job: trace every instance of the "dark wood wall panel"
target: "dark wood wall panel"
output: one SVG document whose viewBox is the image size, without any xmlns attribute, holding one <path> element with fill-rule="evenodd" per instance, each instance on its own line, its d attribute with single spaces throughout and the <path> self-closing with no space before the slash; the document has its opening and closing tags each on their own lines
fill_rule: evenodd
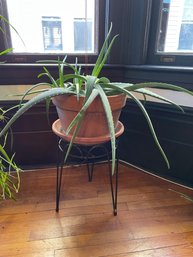
<svg viewBox="0 0 193 257">
<path fill-rule="evenodd" d="M 50 125 L 47 118 L 45 104 L 41 103 L 36 105 L 28 111 L 15 122 L 12 127 L 13 137 L 13 146 L 11 149 L 11 137 L 8 138 L 7 146 L 7 150 L 9 154 L 15 153 L 15 162 L 22 168 L 26 168 L 46 166 L 56 163 L 57 143 L 57 138 L 52 132 L 51 125 L 53 121 L 57 119 L 57 114 L 54 106 L 51 104 L 49 115 Z M 8 108 L 16 104 L 17 102 L 4 103 L 5 108 Z M 10 112 L 9 116 L 11 116 L 13 112 Z M 3 125 L 1 122 L 1 128 Z"/>
<path fill-rule="evenodd" d="M 53 165 L 56 161 L 57 151 L 57 147 L 56 136 L 51 132 L 53 131 L 35 131 L 37 132 L 19 133 L 14 133 L 14 142 L 13 149 L 16 153 L 15 158 L 16 163 L 21 167 L 23 168 L 28 169 L 32 167 L 37 167 Z"/>
<path fill-rule="evenodd" d="M 193 186 L 193 160 L 192 156 L 193 150 L 193 110 L 190 108 L 185 108 L 185 114 L 175 110 L 171 107 L 165 104 L 146 103 L 146 107 L 154 125 L 156 133 L 165 152 L 170 162 L 171 168 L 168 170 L 164 161 L 155 145 L 146 122 L 138 107 L 130 101 L 128 101 L 126 106 L 122 112 L 121 119 L 125 126 L 125 132 L 121 140 L 120 144 L 121 158 L 127 162 L 145 169 L 151 172 L 183 183 L 190 186 Z"/>
<path fill-rule="evenodd" d="M 46 77 L 38 78 L 38 75 L 43 72 L 43 65 L 47 68 L 54 78 L 58 78 L 58 72 L 57 65 L 52 65 L 46 64 L 42 65 L 24 64 L 10 64 L 8 65 L 4 64 L 0 64 L 0 86 L 3 85 L 31 85 L 42 82 L 51 82 Z M 105 65 L 105 66 L 101 72 L 100 76 L 107 76 L 110 80 L 115 81 L 123 81 L 124 79 L 124 72 L 125 72 L 122 66 L 112 65 Z M 82 64 L 82 73 L 91 74 L 93 67 L 93 65 L 86 65 Z M 66 73 L 73 73 L 72 70 L 67 67 L 66 68 Z"/>
<path fill-rule="evenodd" d="M 125 66 L 125 81 L 133 83 L 139 82 L 156 81 L 170 83 L 181 86 L 185 87 L 188 89 L 193 90 L 193 75 L 192 68 L 184 67 L 173 67 L 161 66 L 141 65 L 131 65 L 129 66 Z"/>
</svg>

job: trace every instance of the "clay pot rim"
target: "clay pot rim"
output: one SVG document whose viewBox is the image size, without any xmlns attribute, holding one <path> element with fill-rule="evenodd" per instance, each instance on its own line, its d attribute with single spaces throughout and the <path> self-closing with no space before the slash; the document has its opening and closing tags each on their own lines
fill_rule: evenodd
<svg viewBox="0 0 193 257">
<path fill-rule="evenodd" d="M 80 100 L 77 100 L 77 95 L 60 95 L 53 98 L 52 101 L 55 106 L 60 109 L 72 111 L 72 110 L 77 111 L 78 111 L 82 108 L 84 99 L 85 97 L 83 96 L 78 99 Z M 120 94 L 116 95 L 113 95 L 108 97 L 109 102 L 111 106 L 112 110 L 118 110 L 123 108 L 125 104 L 126 99 L 126 95 L 124 94 Z M 100 96 L 97 96 L 93 102 L 90 105 L 87 110 L 87 111 L 92 112 L 104 112 L 104 109 Z M 96 104 L 97 102 L 97 106 Z"/>
<path fill-rule="evenodd" d="M 68 97 L 73 97 L 77 98 L 77 95 L 78 94 L 66 93 L 68 94 L 58 95 L 57 95 L 51 98 L 63 97 L 65 96 Z M 109 98 L 114 98 L 119 96 L 122 97 L 127 95 L 123 93 L 119 93 L 121 94 L 107 95 L 105 95 Z M 79 95 L 78 97 L 81 98 L 85 98 L 85 95 Z M 96 97 L 101 97 L 99 95 Z"/>
</svg>

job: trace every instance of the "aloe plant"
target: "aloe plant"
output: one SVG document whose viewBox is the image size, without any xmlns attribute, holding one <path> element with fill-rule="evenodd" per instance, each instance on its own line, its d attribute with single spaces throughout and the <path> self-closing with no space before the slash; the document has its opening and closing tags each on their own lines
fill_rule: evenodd
<svg viewBox="0 0 193 257">
<path fill-rule="evenodd" d="M 115 129 L 113 121 L 112 114 L 108 99 L 108 95 L 124 94 L 134 100 L 141 110 L 146 120 L 155 143 L 165 161 L 168 168 L 170 167 L 168 159 L 160 144 L 156 134 L 151 120 L 142 102 L 135 96 L 134 92 L 140 93 L 144 96 L 151 96 L 171 104 L 173 105 L 181 111 L 184 111 L 181 107 L 172 101 L 152 92 L 147 88 L 160 88 L 173 90 L 193 95 L 193 93 L 181 87 L 164 83 L 156 83 L 158 82 L 133 84 L 127 83 L 114 83 L 105 77 L 99 77 L 101 71 L 105 63 L 117 35 L 112 38 L 109 45 L 108 44 L 112 29 L 112 24 L 104 42 L 91 75 L 87 75 L 81 74 L 81 67 L 76 64 L 72 65 L 66 62 L 66 56 L 63 61 L 58 60 L 54 62 L 58 64 L 58 70 L 59 74 L 58 79 L 54 79 L 46 67 L 43 68 L 44 72 L 39 75 L 39 77 L 46 76 L 50 79 L 50 83 L 39 83 L 31 87 L 22 97 L 21 102 L 22 103 L 26 96 L 30 94 L 38 94 L 21 106 L 12 118 L 8 122 L 0 133 L 0 137 L 4 135 L 15 121 L 25 112 L 33 106 L 41 101 L 46 100 L 50 101 L 50 98 L 59 95 L 70 94 L 77 95 L 77 102 L 80 96 L 85 96 L 83 106 L 76 117 L 74 119 L 69 126 L 66 132 L 68 134 L 75 125 L 75 128 L 65 159 L 66 160 L 71 149 L 71 147 L 78 132 L 82 120 L 87 109 L 97 96 L 99 96 L 102 102 L 107 119 L 112 151 L 112 173 L 114 172 L 115 166 L 115 153 L 116 149 L 115 144 Z M 64 74 L 66 65 L 74 71 L 70 74 Z M 39 86 L 46 85 L 47 84 L 47 89 L 38 89 Z"/>
</svg>

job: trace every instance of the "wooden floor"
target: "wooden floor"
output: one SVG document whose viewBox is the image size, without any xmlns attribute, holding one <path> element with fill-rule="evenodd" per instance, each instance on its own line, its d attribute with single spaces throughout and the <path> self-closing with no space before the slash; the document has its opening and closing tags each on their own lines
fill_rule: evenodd
<svg viewBox="0 0 193 257">
<path fill-rule="evenodd" d="M 107 166 L 103 164 L 95 167 L 93 182 L 88 182 L 84 166 L 65 169 L 66 174 L 64 178 L 60 213 L 55 213 L 55 170 L 53 169 L 26 172 L 22 173 L 22 187 L 17 201 L 0 202 L 0 257 L 7 257 L 88 257 L 100 257 L 104 256 L 113 257 L 193 257 L 193 203 L 185 199 L 170 189 L 193 195 L 193 192 L 142 172 L 130 167 L 120 165 L 120 172 L 118 206 L 118 215 L 113 217 L 110 191 L 107 174 Z"/>
</svg>

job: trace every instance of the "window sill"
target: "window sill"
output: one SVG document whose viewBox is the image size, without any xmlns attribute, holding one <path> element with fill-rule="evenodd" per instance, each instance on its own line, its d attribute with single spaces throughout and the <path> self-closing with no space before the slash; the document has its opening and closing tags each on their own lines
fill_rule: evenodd
<svg viewBox="0 0 193 257">
<path fill-rule="evenodd" d="M 5 85 L 1 85 L 0 88 L 0 101 L 16 101 L 21 99 L 21 95 L 32 86 L 30 85 L 8 85 L 10 86 Z M 172 101 L 173 101 L 179 105 L 186 107 L 190 107 L 193 108 L 193 97 L 185 93 L 179 92 L 175 92 L 170 90 L 158 89 L 151 89 L 151 91 L 169 99 Z M 147 97 L 147 101 L 151 102 L 164 103 L 163 101 L 156 99 L 152 97 Z M 142 95 L 138 93 L 135 93 L 136 96 L 141 100 L 143 100 L 144 99 Z M 29 100 L 31 96 L 29 96 L 25 98 Z"/>
<path fill-rule="evenodd" d="M 162 96 L 163 97 L 168 98 L 170 100 L 183 107 L 189 107 L 193 108 L 193 96 L 187 94 L 182 92 L 176 92 L 171 90 L 159 89 L 151 89 L 153 88 L 149 89 L 153 92 L 158 94 Z M 155 98 L 147 96 L 147 101 L 151 102 L 160 103 L 165 103 L 165 102 Z M 138 93 L 136 93 L 136 95 L 138 98 L 138 99 L 142 100 L 144 99 L 142 95 Z"/>
<path fill-rule="evenodd" d="M 171 71 L 175 72 L 178 71 L 176 72 L 181 72 L 185 73 L 183 72 L 192 73 L 193 71 L 193 67 L 185 66 L 169 66 L 163 65 L 165 66 L 157 65 L 125 65 L 124 68 L 129 69 L 138 70 L 155 71 L 164 71 L 173 72 Z"/>
<path fill-rule="evenodd" d="M 21 100 L 21 95 L 25 93 L 32 85 L 0 85 L 0 101 L 17 101 Z M 29 99 L 33 96 L 29 96 L 24 99 L 30 100 Z M 43 86 L 42 87 L 43 89 Z"/>
</svg>

